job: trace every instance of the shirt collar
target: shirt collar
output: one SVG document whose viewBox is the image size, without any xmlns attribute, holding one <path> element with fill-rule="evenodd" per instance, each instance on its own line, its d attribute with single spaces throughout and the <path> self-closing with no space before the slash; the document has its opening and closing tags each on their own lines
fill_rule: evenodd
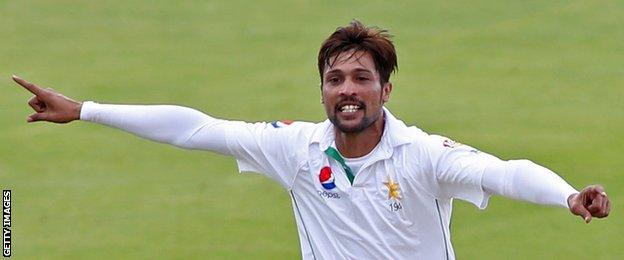
<svg viewBox="0 0 624 260">
<path fill-rule="evenodd" d="M 380 147 L 386 154 L 391 155 L 394 148 L 403 144 L 411 142 L 411 136 L 409 132 L 409 128 L 404 124 L 404 122 L 394 117 L 387 108 L 383 107 L 383 110 L 385 118 L 385 127 L 380 142 Z M 312 136 L 310 143 L 310 145 L 318 143 L 320 151 L 326 150 L 335 140 L 334 132 L 334 126 L 327 118 L 324 122 L 320 123 L 320 126 Z"/>
</svg>

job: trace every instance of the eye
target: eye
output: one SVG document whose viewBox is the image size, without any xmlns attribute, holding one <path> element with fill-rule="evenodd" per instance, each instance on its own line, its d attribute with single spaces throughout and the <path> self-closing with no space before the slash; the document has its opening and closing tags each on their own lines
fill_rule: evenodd
<svg viewBox="0 0 624 260">
<path fill-rule="evenodd" d="M 359 81 L 368 81 L 369 79 L 368 77 L 364 76 L 359 76 L 355 78 Z"/>
<path fill-rule="evenodd" d="M 326 81 L 331 84 L 339 83 L 340 82 L 340 78 L 336 76 L 331 76 L 333 77 L 329 77 Z"/>
</svg>

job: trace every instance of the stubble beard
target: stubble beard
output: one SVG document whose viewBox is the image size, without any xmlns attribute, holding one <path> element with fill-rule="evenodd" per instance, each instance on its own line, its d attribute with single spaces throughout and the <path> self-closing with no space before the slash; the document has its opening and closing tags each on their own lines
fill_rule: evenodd
<svg viewBox="0 0 624 260">
<path fill-rule="evenodd" d="M 370 117 L 364 116 L 357 125 L 353 126 L 347 126 L 341 122 L 342 121 L 338 119 L 336 115 L 338 113 L 334 113 L 333 115 L 329 117 L 330 122 L 340 131 L 344 133 L 359 133 L 370 127 L 376 120 L 376 118 L 372 118 Z M 367 111 L 363 111 L 365 115 Z"/>
</svg>

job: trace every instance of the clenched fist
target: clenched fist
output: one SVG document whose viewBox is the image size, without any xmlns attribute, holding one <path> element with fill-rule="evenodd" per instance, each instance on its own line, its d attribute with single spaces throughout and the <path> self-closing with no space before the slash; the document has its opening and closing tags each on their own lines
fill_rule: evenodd
<svg viewBox="0 0 624 260">
<path fill-rule="evenodd" d="M 581 216 L 587 224 L 591 221 L 592 217 L 603 218 L 608 216 L 610 212 L 611 204 L 609 199 L 603 187 L 598 185 L 592 185 L 585 188 L 579 193 L 571 195 L 568 199 L 568 204 L 572 214 Z"/>
</svg>

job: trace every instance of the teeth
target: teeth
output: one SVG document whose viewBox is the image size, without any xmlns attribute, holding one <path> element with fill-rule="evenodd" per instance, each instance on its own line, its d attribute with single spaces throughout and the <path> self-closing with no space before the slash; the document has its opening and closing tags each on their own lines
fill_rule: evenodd
<svg viewBox="0 0 624 260">
<path fill-rule="evenodd" d="M 342 107 L 341 110 L 343 112 L 351 113 L 356 112 L 359 108 L 359 106 L 355 105 L 346 105 Z"/>
</svg>

